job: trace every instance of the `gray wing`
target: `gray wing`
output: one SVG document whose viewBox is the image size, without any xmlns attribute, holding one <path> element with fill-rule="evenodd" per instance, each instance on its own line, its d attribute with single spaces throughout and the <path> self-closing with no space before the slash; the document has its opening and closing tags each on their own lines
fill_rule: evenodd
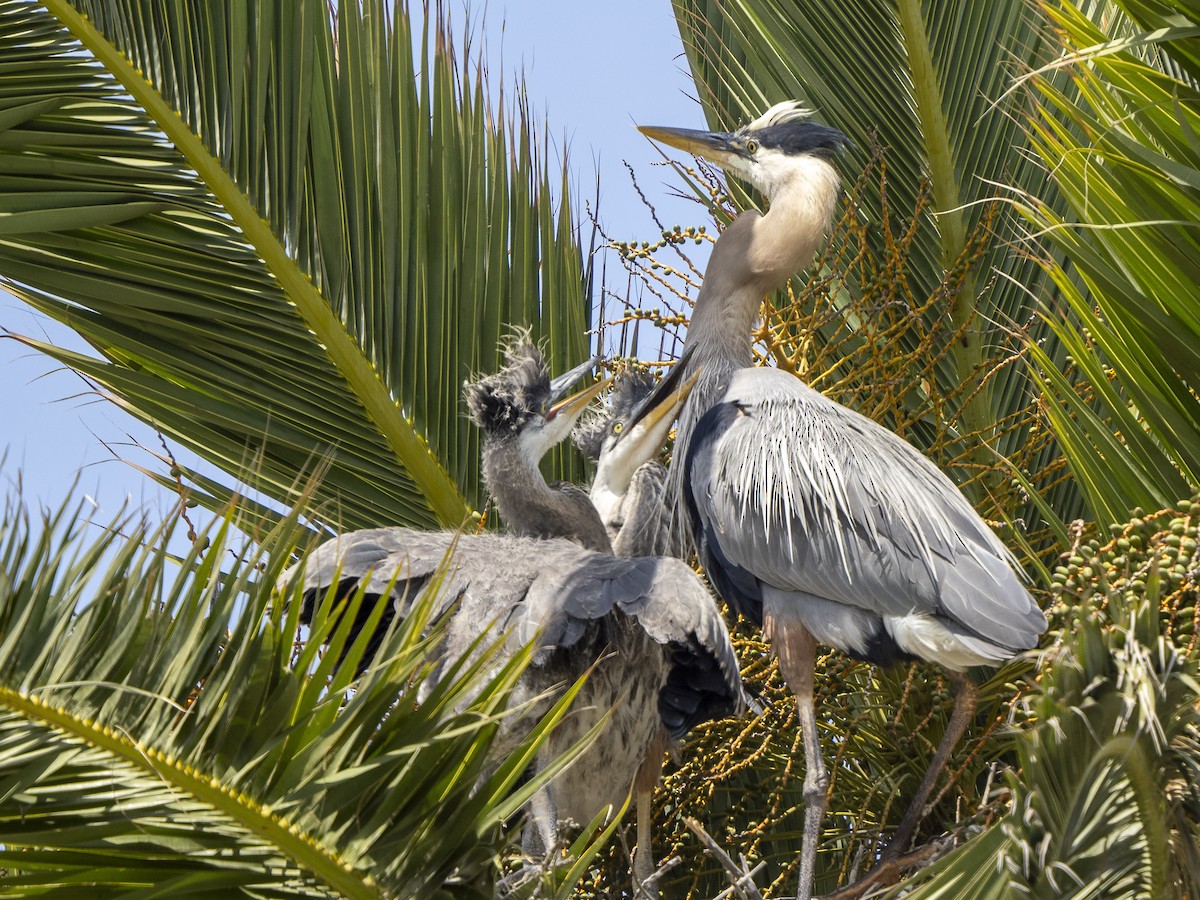
<svg viewBox="0 0 1200 900">
<path fill-rule="evenodd" d="M 542 634 L 535 666 L 544 663 L 553 651 L 572 648 L 588 633 L 590 624 L 615 614 L 635 619 L 642 630 L 671 655 L 672 669 L 659 706 L 667 728 L 678 735 L 700 722 L 742 710 L 745 702 L 735 653 L 724 623 L 712 597 L 694 572 L 679 560 L 664 558 L 617 559 L 560 539 L 544 540 L 498 535 L 459 535 L 388 528 L 347 533 L 326 543 L 282 577 L 289 580 L 303 570 L 305 596 L 327 589 L 337 575 L 340 584 L 353 587 L 365 580 L 367 595 L 383 595 L 393 578 L 397 578 L 395 592 L 408 598 L 396 611 L 400 614 L 443 564 L 446 568 L 441 608 L 458 601 L 444 649 L 450 658 L 465 652 L 484 629 L 512 630 L 514 649 Z"/>
<path fill-rule="evenodd" d="M 404 528 L 392 527 L 348 532 L 326 541 L 280 576 L 281 588 L 289 585 L 298 576 L 302 576 L 302 586 L 307 612 L 311 615 L 311 604 L 337 581 L 346 593 L 364 585 L 364 593 L 369 597 L 383 596 L 394 582 L 391 593 L 395 598 L 404 598 L 404 612 L 442 563 L 456 535 L 446 532 L 419 532 Z M 461 590 L 451 577 L 448 593 L 451 601 Z"/>
<path fill-rule="evenodd" d="M 616 531 L 613 541 L 613 554 L 622 557 L 667 555 L 667 511 L 665 504 L 667 471 L 663 465 L 655 460 L 644 463 L 634 472 L 629 489 L 618 510 L 619 518 L 608 525 Z"/>
<path fill-rule="evenodd" d="M 747 579 L 886 616 L 930 615 L 944 617 L 982 639 L 1013 651 L 1031 648 L 1046 625 L 1044 617 L 1014 571 L 1011 555 L 947 477 L 909 444 L 870 420 L 826 398 L 787 373 L 765 368 L 737 371 L 720 404 L 705 415 L 689 448 L 687 486 L 703 538 L 734 581 Z"/>
<path fill-rule="evenodd" d="M 584 630 L 585 623 L 616 613 L 635 619 L 639 627 L 669 654 L 671 668 L 659 698 L 659 714 L 668 733 L 676 739 L 700 723 L 744 711 L 746 704 L 737 659 L 726 625 L 713 599 L 695 572 L 680 560 L 668 557 L 621 558 L 592 554 L 586 565 L 560 571 L 529 594 L 531 620 L 540 616 L 547 624 L 544 639 L 558 646 L 573 643 Z"/>
</svg>

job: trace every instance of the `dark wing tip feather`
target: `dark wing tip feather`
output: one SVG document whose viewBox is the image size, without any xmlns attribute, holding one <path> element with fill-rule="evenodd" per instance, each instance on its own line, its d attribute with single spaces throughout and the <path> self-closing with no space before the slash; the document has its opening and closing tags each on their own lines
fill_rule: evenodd
<svg viewBox="0 0 1200 900">
<path fill-rule="evenodd" d="M 692 729 L 703 723 L 727 717 L 745 708 L 746 702 L 739 676 L 734 682 L 724 670 L 717 656 L 698 641 L 693 640 L 686 643 L 676 642 L 671 643 L 671 666 L 666 683 L 660 691 L 658 705 L 660 718 L 671 739 L 680 740 Z"/>
</svg>

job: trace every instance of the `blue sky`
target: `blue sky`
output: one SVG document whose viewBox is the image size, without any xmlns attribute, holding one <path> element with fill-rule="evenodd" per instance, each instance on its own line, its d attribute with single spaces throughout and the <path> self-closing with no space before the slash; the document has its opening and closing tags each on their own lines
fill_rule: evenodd
<svg viewBox="0 0 1200 900">
<path fill-rule="evenodd" d="M 596 170 L 601 177 L 600 220 L 614 239 L 656 239 L 656 231 L 630 182 L 623 162 L 633 167 L 641 187 L 670 222 L 698 222 L 695 207 L 670 198 L 666 184 L 670 173 L 653 165 L 661 157 L 636 130 L 633 123 L 703 127 L 703 116 L 695 99 L 669 0 L 616 0 L 601 4 L 538 0 L 509 0 L 472 13 L 477 32 L 484 21 L 490 72 L 511 84 L 513 75 L 523 70 L 532 108 L 549 126 L 555 142 L 567 141 L 575 179 L 589 198 Z M 102 521 L 115 514 L 127 497 L 157 518 L 168 511 L 172 498 L 105 448 L 105 442 L 123 456 L 148 465 L 150 458 L 130 446 L 130 438 L 157 449 L 156 435 L 110 405 L 79 396 L 86 388 L 75 375 L 58 369 L 52 361 L 10 340 L 0 340 L 0 453 L 8 452 L 0 474 L 4 494 L 20 472 L 27 503 L 57 506 L 66 498 L 77 476 L 80 491 L 98 503 L 97 518 Z M 82 349 L 79 340 L 0 290 L 0 327 Z M 451 15 L 461 23 L 464 13 L 461 3 Z M 172 448 L 187 462 L 194 462 L 176 446 Z"/>
</svg>

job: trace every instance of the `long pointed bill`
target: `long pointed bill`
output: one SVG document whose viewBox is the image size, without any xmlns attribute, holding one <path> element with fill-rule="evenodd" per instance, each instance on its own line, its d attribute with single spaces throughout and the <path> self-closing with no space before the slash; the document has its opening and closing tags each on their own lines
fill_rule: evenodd
<svg viewBox="0 0 1200 900">
<path fill-rule="evenodd" d="M 656 387 L 631 414 L 624 430 L 609 452 L 613 458 L 624 458 L 629 476 L 643 462 L 653 457 L 661 450 L 671 426 L 700 375 L 700 367 L 690 367 L 690 360 L 695 348 L 689 348 Z"/>
<path fill-rule="evenodd" d="M 566 417 L 568 421 L 572 421 L 580 415 L 588 405 L 611 381 L 611 377 L 606 377 L 552 406 L 546 413 L 545 421 L 549 422 L 561 415 Z"/>
<path fill-rule="evenodd" d="M 601 357 L 597 355 L 592 357 L 582 364 L 555 378 L 551 382 L 551 400 L 556 401 L 561 397 L 577 382 L 591 371 L 600 361 Z"/>
<path fill-rule="evenodd" d="M 682 375 L 684 366 L 677 364 L 663 382 L 671 382 L 665 390 L 661 386 L 652 393 L 631 416 L 624 430 L 617 440 L 617 446 L 630 442 L 645 443 L 649 451 L 647 458 L 657 454 L 665 442 L 669 430 L 700 375 L 699 369 L 684 381 Z"/>
<path fill-rule="evenodd" d="M 689 364 L 695 348 L 689 347 L 665 376 L 643 400 L 630 416 L 627 425 L 627 431 L 637 426 L 643 418 L 656 410 L 660 410 L 659 415 L 665 414 L 666 410 L 674 409 L 676 413 L 694 383 L 693 378 L 683 393 L 683 400 L 676 397 L 684 378 L 685 373 L 689 373 Z M 699 369 L 695 369 L 695 374 L 699 374 Z"/>
<path fill-rule="evenodd" d="M 729 142 L 732 136 L 728 133 L 654 126 L 637 126 L 639 131 L 653 140 L 723 165 L 731 159 L 740 155 L 739 151 Z"/>
</svg>

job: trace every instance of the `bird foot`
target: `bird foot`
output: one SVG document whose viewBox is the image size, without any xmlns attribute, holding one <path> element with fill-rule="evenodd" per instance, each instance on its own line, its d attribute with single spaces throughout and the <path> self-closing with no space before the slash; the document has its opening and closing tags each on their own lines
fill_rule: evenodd
<svg viewBox="0 0 1200 900">
<path fill-rule="evenodd" d="M 497 900 L 506 900 L 513 898 L 525 896 L 532 885 L 542 880 L 544 873 L 543 867 L 531 862 L 518 870 L 503 877 L 496 882 L 494 895 Z"/>
</svg>

